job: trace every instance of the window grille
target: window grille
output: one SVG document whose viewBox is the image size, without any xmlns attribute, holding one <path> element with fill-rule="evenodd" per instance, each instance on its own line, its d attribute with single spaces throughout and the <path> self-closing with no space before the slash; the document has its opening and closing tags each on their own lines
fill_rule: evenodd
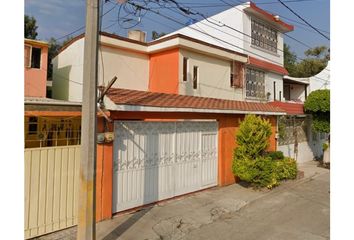
<svg viewBox="0 0 354 240">
<path fill-rule="evenodd" d="M 246 71 L 246 98 L 265 99 L 265 73 L 262 71 L 247 68 Z"/>
<path fill-rule="evenodd" d="M 251 21 L 251 44 L 255 46 L 260 47 L 269 51 L 276 53 L 277 51 L 277 31 L 253 19 Z"/>
</svg>

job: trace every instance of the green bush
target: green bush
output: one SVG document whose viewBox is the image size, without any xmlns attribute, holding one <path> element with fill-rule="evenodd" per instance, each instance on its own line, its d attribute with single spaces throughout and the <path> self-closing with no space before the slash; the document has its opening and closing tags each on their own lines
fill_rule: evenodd
<svg viewBox="0 0 354 240">
<path fill-rule="evenodd" d="M 296 177 L 297 171 L 297 166 L 295 160 L 288 158 L 284 158 L 283 153 L 279 151 L 271 152 L 265 152 L 269 144 L 269 138 L 271 134 L 271 126 L 268 121 L 254 115 L 247 115 L 244 120 L 240 125 L 240 128 L 236 136 L 238 147 L 235 149 L 232 167 L 232 172 L 242 180 L 250 183 L 254 186 L 271 188 L 279 184 L 279 181 L 285 179 L 292 179 Z"/>
<path fill-rule="evenodd" d="M 236 138 L 238 145 L 235 152 L 235 159 L 254 159 L 262 155 L 269 145 L 269 138 L 272 132 L 271 129 L 271 125 L 269 121 L 261 118 L 254 115 L 247 115 L 240 125 L 239 131 L 237 133 Z"/>
<path fill-rule="evenodd" d="M 270 151 L 272 152 L 268 152 L 264 155 L 268 157 L 269 157 L 273 160 L 280 160 L 284 159 L 284 155 L 283 152 L 279 151 Z"/>
<path fill-rule="evenodd" d="M 264 187 L 271 188 L 274 186 L 278 185 L 277 176 L 275 172 L 273 171 L 275 162 L 271 158 L 267 157 L 259 157 L 255 159 L 244 159 L 238 160 L 233 162 L 233 170 L 234 174 L 238 176 L 242 180 L 250 183 L 254 186 L 259 187 Z"/>
<path fill-rule="evenodd" d="M 311 114 L 313 117 L 312 127 L 314 131 L 319 132 L 324 132 L 329 133 L 330 131 L 330 90 L 326 89 L 322 89 L 324 90 L 317 90 L 310 93 L 307 99 L 304 104 L 304 108 L 306 112 Z"/>
<path fill-rule="evenodd" d="M 323 151 L 326 151 L 328 149 L 329 145 L 327 143 L 323 143 L 322 148 L 323 146 Z"/>
<path fill-rule="evenodd" d="M 277 177 L 277 180 L 294 179 L 296 178 L 297 174 L 297 164 L 295 160 L 291 158 L 287 157 L 282 160 L 274 161 L 275 163 L 274 167 L 274 171 Z"/>
</svg>

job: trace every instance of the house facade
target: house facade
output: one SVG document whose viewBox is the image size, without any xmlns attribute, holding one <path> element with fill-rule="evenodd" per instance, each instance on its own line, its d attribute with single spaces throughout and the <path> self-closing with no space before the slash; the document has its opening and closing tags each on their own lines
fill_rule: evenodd
<svg viewBox="0 0 354 240">
<path fill-rule="evenodd" d="M 46 97 L 47 68 L 48 54 L 48 43 L 41 41 L 29 39 L 25 39 L 24 44 L 24 62 L 25 96 L 28 97 Z"/>
<path fill-rule="evenodd" d="M 284 95 L 285 101 L 281 102 L 277 101 L 269 103 L 280 108 L 287 112 L 287 116 L 283 116 L 278 119 L 278 130 L 279 136 L 277 149 L 282 152 L 287 156 L 294 158 L 299 162 L 305 162 L 320 158 L 323 156 L 322 144 L 328 139 L 328 134 L 324 133 L 314 132 L 311 127 L 311 117 L 304 112 L 304 103 L 308 95 L 313 91 L 321 89 L 329 89 L 330 85 L 330 60 L 324 70 L 313 76 L 306 78 L 297 78 L 288 76 L 284 76 Z"/>
<path fill-rule="evenodd" d="M 99 84 L 104 85 L 117 74 L 118 80 L 115 87 L 138 90 L 179 94 L 204 97 L 211 97 L 243 101 L 265 101 L 284 100 L 283 91 L 283 77 L 287 72 L 283 65 L 283 33 L 293 31 L 293 26 L 286 24 L 278 18 L 257 7 L 254 3 L 246 3 L 227 10 L 216 15 L 169 34 L 157 40 L 147 43 L 102 32 L 100 39 L 101 44 L 99 58 Z M 53 61 L 53 98 L 80 102 L 82 94 L 82 73 L 84 36 L 82 35 L 68 43 Z M 216 27 L 210 22 L 217 22 L 220 20 L 230 28 Z M 202 33 L 194 29 L 205 29 Z"/>
<path fill-rule="evenodd" d="M 227 39 L 223 39 L 239 46 L 233 48 L 212 40 L 183 29 L 151 42 L 145 42 L 144 32 L 134 32 L 138 37 L 128 38 L 101 32 L 98 59 L 98 85 L 105 87 L 114 76 L 118 77 L 100 106 L 107 116 L 100 119 L 100 137 L 114 140 L 99 144 L 99 149 L 105 154 L 98 154 L 98 176 L 99 200 L 97 211 L 98 220 L 111 217 L 113 213 L 121 212 L 147 204 L 215 186 L 223 186 L 237 182 L 231 171 L 233 151 L 236 146 L 235 135 L 241 122 L 246 114 L 256 114 L 270 120 L 272 127 L 269 150 L 277 150 L 277 117 L 286 114 L 283 110 L 266 103 L 277 98 L 283 99 L 283 76 L 288 73 L 283 66 L 283 60 L 281 51 L 283 43 L 282 33 L 292 30 L 292 26 L 275 19 L 253 4 L 239 6 L 242 14 L 237 10 L 227 10 L 219 16 L 231 23 L 241 23 L 240 28 L 247 35 L 254 33 L 246 45 L 242 34 L 242 41 Z M 67 43 L 53 60 L 53 98 L 69 101 L 82 101 L 84 43 L 84 35 L 80 35 Z"/>
<path fill-rule="evenodd" d="M 294 27 L 280 20 L 278 16 L 275 16 L 261 9 L 251 2 L 248 2 L 231 8 L 208 18 L 190 25 L 167 35 L 165 38 L 177 33 L 201 40 L 205 42 L 231 50 L 246 54 L 249 58 L 247 64 L 244 66 L 242 74 L 244 78 L 241 82 L 241 86 L 238 86 L 237 96 L 236 100 L 257 101 L 272 101 L 276 100 L 281 101 L 284 99 L 283 94 L 283 76 L 289 74 L 283 65 L 283 34 L 292 31 Z M 230 67 L 237 74 L 237 67 Z M 223 94 L 216 89 L 215 93 Z"/>
</svg>

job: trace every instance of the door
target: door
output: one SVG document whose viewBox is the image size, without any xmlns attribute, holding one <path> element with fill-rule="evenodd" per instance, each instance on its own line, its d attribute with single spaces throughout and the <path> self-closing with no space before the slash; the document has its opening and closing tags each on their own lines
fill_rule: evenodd
<svg viewBox="0 0 354 240">
<path fill-rule="evenodd" d="M 217 121 L 207 122 L 196 121 L 174 122 L 167 122 L 115 121 L 114 159 L 113 182 L 113 212 L 117 212 L 191 192 L 217 185 Z"/>
</svg>

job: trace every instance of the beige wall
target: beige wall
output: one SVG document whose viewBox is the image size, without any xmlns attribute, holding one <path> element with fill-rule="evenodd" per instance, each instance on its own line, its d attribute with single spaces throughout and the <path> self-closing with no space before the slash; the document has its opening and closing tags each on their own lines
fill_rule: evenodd
<svg viewBox="0 0 354 240">
<path fill-rule="evenodd" d="M 113 87 L 140 90 L 148 90 L 149 72 L 149 57 L 148 55 L 106 46 L 102 46 L 98 55 L 98 85 L 104 84 L 105 86 L 115 75 L 118 78 Z M 83 66 L 84 52 L 84 38 L 81 38 L 72 44 L 53 59 L 53 83 L 52 92 L 53 98 L 79 102 L 82 101 Z"/>
<path fill-rule="evenodd" d="M 179 78 L 179 94 L 196 96 L 217 98 L 235 100 L 242 100 L 242 89 L 236 89 L 230 86 L 230 61 L 225 60 L 207 56 L 202 54 L 189 51 L 190 50 L 180 49 Z M 194 91 L 192 83 L 193 73 L 193 66 L 199 66 L 199 71 L 198 88 Z M 188 79 L 185 83 L 183 80 L 183 57 L 189 58 L 188 65 Z"/>
<path fill-rule="evenodd" d="M 149 58 L 148 54 L 137 53 L 130 51 L 120 49 L 106 46 L 101 47 L 102 53 L 103 54 L 99 53 L 99 59 L 98 76 L 99 82 L 105 85 L 116 75 L 118 79 L 112 87 L 148 91 L 149 73 Z M 101 68 L 103 64 L 104 68 Z"/>
</svg>

